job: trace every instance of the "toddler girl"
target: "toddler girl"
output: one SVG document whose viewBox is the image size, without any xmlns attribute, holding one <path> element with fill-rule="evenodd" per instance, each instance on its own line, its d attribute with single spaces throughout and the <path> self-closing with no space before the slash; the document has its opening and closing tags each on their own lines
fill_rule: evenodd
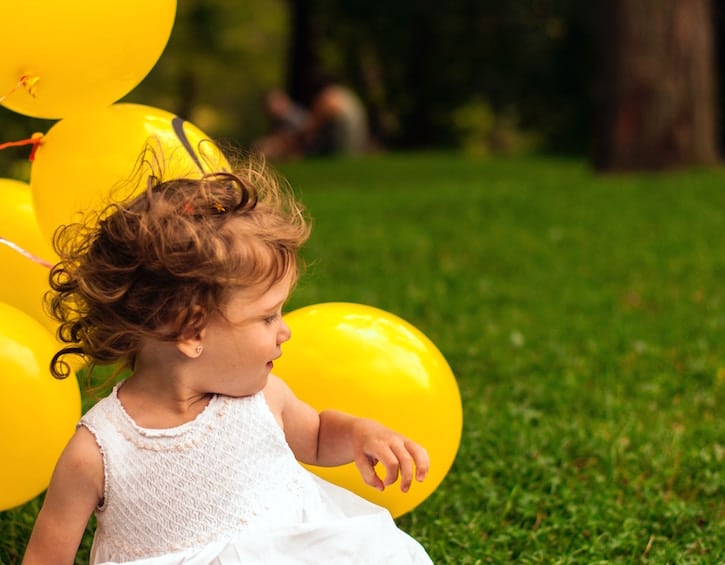
<svg viewBox="0 0 725 565">
<path fill-rule="evenodd" d="M 297 278 L 297 252 L 310 233 L 302 211 L 288 187 L 262 168 L 253 166 L 234 173 L 210 174 L 201 179 L 150 180 L 144 193 L 127 203 L 113 204 L 96 221 L 64 227 L 55 240 L 61 260 L 52 270 L 50 308 L 60 323 L 59 336 L 67 345 L 53 358 L 52 371 L 59 377 L 68 375 L 66 354 L 82 354 L 90 363 L 130 368 L 130 375 L 85 414 L 59 460 L 27 548 L 23 564 L 72 564 L 91 513 L 98 518 L 90 562 L 146 565 L 260 563 L 431 563 L 420 544 L 397 528 L 388 511 L 315 476 L 297 462 L 331 466 L 355 461 L 365 482 L 381 491 L 400 477 L 402 491 L 425 478 L 430 463 L 423 447 L 374 421 L 331 410 L 318 413 L 299 399 L 271 370 L 291 332 L 282 318 L 282 308 Z M 385 472 L 382 480 L 375 471 L 377 462 Z"/>
</svg>

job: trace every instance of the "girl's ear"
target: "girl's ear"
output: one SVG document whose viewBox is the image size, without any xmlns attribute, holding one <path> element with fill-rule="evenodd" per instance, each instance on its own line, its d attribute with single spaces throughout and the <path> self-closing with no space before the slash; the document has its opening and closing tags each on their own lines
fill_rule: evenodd
<svg viewBox="0 0 725 565">
<path fill-rule="evenodd" d="M 199 358 L 203 352 L 203 344 L 204 330 L 188 337 L 182 338 L 176 342 L 176 346 L 179 351 L 188 358 L 193 359 Z"/>
<path fill-rule="evenodd" d="M 177 347 L 181 353 L 189 358 L 198 358 L 204 349 L 202 343 L 205 332 L 204 326 L 206 321 L 206 311 L 199 306 L 194 307 L 185 309 L 177 318 L 185 327 L 180 338 L 176 342 Z"/>
</svg>

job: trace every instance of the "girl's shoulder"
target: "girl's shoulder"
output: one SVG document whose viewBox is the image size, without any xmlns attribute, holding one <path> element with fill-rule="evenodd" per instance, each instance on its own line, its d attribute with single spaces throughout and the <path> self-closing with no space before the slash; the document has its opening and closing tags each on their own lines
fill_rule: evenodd
<svg viewBox="0 0 725 565">
<path fill-rule="evenodd" d="M 267 383 L 262 392 L 265 400 L 275 417 L 282 414 L 285 408 L 291 401 L 295 400 L 294 394 L 289 386 L 280 378 L 270 373 Z"/>
<path fill-rule="evenodd" d="M 104 488 L 104 463 L 101 449 L 98 444 L 92 432 L 84 426 L 78 426 L 61 455 L 57 464 L 54 479 L 64 484 L 62 488 L 74 491 L 79 490 L 93 492 L 98 501 L 102 501 Z"/>
</svg>

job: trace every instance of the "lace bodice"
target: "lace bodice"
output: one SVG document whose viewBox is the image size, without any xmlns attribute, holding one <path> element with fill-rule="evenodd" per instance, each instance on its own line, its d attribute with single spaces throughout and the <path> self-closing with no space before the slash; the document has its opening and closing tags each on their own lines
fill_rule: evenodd
<svg viewBox="0 0 725 565">
<path fill-rule="evenodd" d="M 105 545 L 104 552 L 123 557 L 127 560 L 153 556 L 203 545 L 249 527 L 273 522 L 276 526 L 300 522 L 303 513 L 301 492 L 308 487 L 309 475 L 296 461 L 262 393 L 243 398 L 213 397 L 203 412 L 190 422 L 170 429 L 148 429 L 138 426 L 124 410 L 115 390 L 98 403 L 80 421 L 92 432 L 102 451 L 105 470 L 104 502 L 96 511 L 97 523 L 94 552 Z"/>
</svg>

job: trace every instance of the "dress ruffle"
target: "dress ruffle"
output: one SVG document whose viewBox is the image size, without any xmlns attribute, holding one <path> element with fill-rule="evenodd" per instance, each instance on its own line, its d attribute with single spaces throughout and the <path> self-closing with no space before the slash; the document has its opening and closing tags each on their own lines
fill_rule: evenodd
<svg viewBox="0 0 725 565">
<path fill-rule="evenodd" d="M 263 527 L 247 529 L 236 535 L 215 541 L 202 548 L 195 548 L 123 563 L 127 565 L 210 565 L 271 564 L 278 565 L 336 563 L 348 565 L 367 564 L 415 565 L 432 563 L 426 552 L 417 541 L 398 528 L 387 510 L 316 476 L 310 475 L 318 487 L 318 495 L 308 501 L 304 520 L 292 526 L 275 527 L 268 524 Z M 91 561 L 97 565 L 116 565 L 112 555 L 100 555 L 94 549 Z"/>
</svg>

